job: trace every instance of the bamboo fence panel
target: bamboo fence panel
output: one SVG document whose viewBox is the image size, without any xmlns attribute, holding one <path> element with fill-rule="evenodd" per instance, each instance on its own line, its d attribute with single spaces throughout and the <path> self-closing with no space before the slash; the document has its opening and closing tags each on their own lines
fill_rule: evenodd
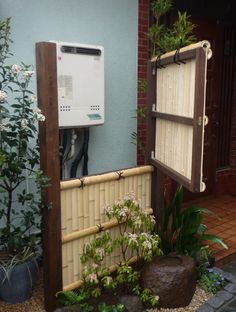
<svg viewBox="0 0 236 312">
<path fill-rule="evenodd" d="M 207 124 L 207 118 L 205 114 L 206 83 L 207 65 L 207 60 L 212 57 L 211 44 L 207 41 L 202 41 L 182 48 L 178 51 L 173 51 L 152 59 L 154 69 L 156 76 L 156 103 L 153 105 L 152 116 L 156 118 L 155 149 L 152 154 L 151 163 L 193 192 L 201 192 L 205 190 L 205 185 L 202 180 L 203 178 L 203 158 L 204 128 Z"/>
<path fill-rule="evenodd" d="M 63 289 L 68 290 L 74 289 L 80 285 L 81 281 L 82 266 L 80 262 L 80 257 L 83 252 L 83 248 L 84 244 L 89 242 L 96 237 L 100 226 L 105 230 L 108 229 L 112 237 L 119 235 L 119 230 L 115 221 L 108 221 L 105 217 L 104 208 L 108 205 L 113 205 L 117 200 L 122 199 L 129 192 L 135 192 L 137 198 L 141 200 L 142 206 L 148 213 L 152 213 L 151 204 L 151 175 L 153 170 L 153 166 L 142 166 L 115 172 L 111 172 L 104 174 L 93 176 L 88 176 L 83 179 L 79 179 L 61 182 L 61 197 L 62 249 Z M 105 259 L 105 265 L 109 267 L 115 267 L 113 266 L 122 259 L 117 249 L 113 254 Z"/>
</svg>

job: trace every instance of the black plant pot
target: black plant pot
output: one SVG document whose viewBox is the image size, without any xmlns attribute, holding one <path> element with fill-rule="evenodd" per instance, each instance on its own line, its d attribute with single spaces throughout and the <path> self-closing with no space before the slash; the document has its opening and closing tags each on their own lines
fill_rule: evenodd
<svg viewBox="0 0 236 312">
<path fill-rule="evenodd" d="M 0 268 L 0 298 L 5 301 L 9 303 L 17 303 L 22 302 L 29 299 L 32 295 L 32 289 L 37 277 L 38 269 L 37 259 L 31 259 L 31 260 L 15 265 L 9 272 L 8 278 L 6 277 L 6 273 L 3 268 Z"/>
</svg>

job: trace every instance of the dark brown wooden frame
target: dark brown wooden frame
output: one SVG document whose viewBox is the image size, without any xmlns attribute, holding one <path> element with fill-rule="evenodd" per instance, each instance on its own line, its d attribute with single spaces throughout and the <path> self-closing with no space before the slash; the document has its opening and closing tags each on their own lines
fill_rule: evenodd
<svg viewBox="0 0 236 312">
<path fill-rule="evenodd" d="M 192 161 L 191 181 L 173 169 L 164 164 L 153 157 L 151 157 L 150 162 L 160 170 L 160 171 L 169 176 L 192 192 L 201 192 L 202 175 L 201 177 L 202 169 L 202 160 L 204 136 L 205 100 L 206 84 L 206 67 L 207 57 L 206 55 L 207 51 L 202 47 L 195 48 L 197 49 L 187 51 L 179 52 L 179 59 L 183 61 L 192 59 L 196 59 L 195 85 L 194 104 L 194 116 L 191 118 L 180 116 L 157 112 L 151 112 L 152 118 L 173 121 L 179 124 L 192 125 L 193 127 L 193 138 Z M 164 70 L 164 66 L 170 64 L 174 63 L 174 56 L 170 56 L 162 59 L 157 60 L 158 70 Z M 185 65 L 179 62 L 179 66 L 183 66 Z M 154 134 L 153 139 L 156 138 Z"/>
<path fill-rule="evenodd" d="M 40 132 L 40 144 L 41 168 L 45 174 L 50 178 L 50 185 L 46 190 L 45 196 L 44 200 L 46 204 L 52 204 L 51 208 L 43 211 L 42 233 L 43 239 L 43 258 L 44 280 L 44 292 L 45 308 L 47 312 L 51 312 L 55 310 L 57 305 L 56 298 L 56 293 L 62 290 L 62 260 L 61 227 L 60 187 L 60 174 L 59 151 L 59 139 L 58 116 L 57 85 L 57 72 L 56 43 L 49 43 L 41 42 L 36 44 L 37 87 L 38 91 L 38 104 L 46 118 L 45 122 L 40 123 L 39 134 Z"/>
</svg>

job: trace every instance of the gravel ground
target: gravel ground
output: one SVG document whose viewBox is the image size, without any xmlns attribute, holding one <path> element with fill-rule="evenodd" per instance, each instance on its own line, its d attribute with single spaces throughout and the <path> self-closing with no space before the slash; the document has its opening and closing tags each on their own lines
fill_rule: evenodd
<svg viewBox="0 0 236 312">
<path fill-rule="evenodd" d="M 196 291 L 190 303 L 187 307 L 171 309 L 163 309 L 165 308 L 157 309 L 153 309 L 147 311 L 151 312 L 193 312 L 195 311 L 204 303 L 211 297 L 214 295 L 207 293 L 203 290 L 197 286 Z"/>
<path fill-rule="evenodd" d="M 33 295 L 30 300 L 28 300 L 22 303 L 14 304 L 9 304 L 4 302 L 0 300 L 0 312 L 45 312 L 44 308 L 43 287 L 43 276 L 42 271 L 40 271 L 38 280 L 37 281 L 34 288 Z"/>
<path fill-rule="evenodd" d="M 33 292 L 31 299 L 25 302 L 17 304 L 9 304 L 4 302 L 0 300 L 0 312 L 46 312 L 44 309 L 43 286 L 43 275 L 41 271 Z M 200 288 L 198 286 L 191 302 L 187 307 L 175 309 L 152 309 L 147 311 L 152 312 L 193 312 L 197 310 L 200 306 L 212 296 L 211 294 L 208 294 Z"/>
</svg>

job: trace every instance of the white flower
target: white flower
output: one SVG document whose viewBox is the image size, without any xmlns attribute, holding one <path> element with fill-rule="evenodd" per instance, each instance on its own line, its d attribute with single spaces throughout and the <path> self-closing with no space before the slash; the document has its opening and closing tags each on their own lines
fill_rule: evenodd
<svg viewBox="0 0 236 312">
<path fill-rule="evenodd" d="M 153 215 L 149 215 L 150 222 L 154 224 L 156 223 L 155 216 Z"/>
<path fill-rule="evenodd" d="M 111 284 L 112 280 L 113 280 L 111 276 L 107 276 L 105 277 L 104 278 L 104 282 L 106 286 L 109 286 Z"/>
<path fill-rule="evenodd" d="M 88 275 L 86 279 L 90 282 L 93 283 L 97 284 L 98 283 L 98 279 L 96 274 L 94 273 L 92 273 Z"/>
<path fill-rule="evenodd" d="M 23 72 L 24 76 L 28 77 L 32 77 L 34 73 L 34 71 L 24 71 L 24 74 Z"/>
<path fill-rule="evenodd" d="M 35 108 L 34 111 L 35 116 L 38 121 L 45 121 L 45 116 L 44 116 L 39 108 Z"/>
<path fill-rule="evenodd" d="M 138 245 L 137 234 L 133 233 L 135 234 L 129 233 L 128 236 L 128 240 L 129 240 L 128 244 L 131 245 L 135 246 L 136 245 L 137 246 Z"/>
<path fill-rule="evenodd" d="M 12 65 L 11 69 L 13 73 L 14 73 L 18 74 L 22 69 L 23 68 L 19 65 L 15 64 L 13 65 Z"/>
<path fill-rule="evenodd" d="M 37 120 L 40 121 L 45 121 L 45 116 L 42 114 L 37 114 L 36 117 L 37 115 Z"/>
<path fill-rule="evenodd" d="M 86 276 L 88 273 L 88 267 L 86 266 L 84 266 L 83 271 L 83 272 Z"/>
<path fill-rule="evenodd" d="M 106 206 L 105 208 L 105 212 L 109 217 L 112 213 L 112 209 L 111 206 Z"/>
<path fill-rule="evenodd" d="M 135 199 L 136 198 L 135 193 L 136 192 L 132 191 L 128 193 L 124 196 L 125 201 L 126 200 L 131 200 L 131 201 Z"/>
<path fill-rule="evenodd" d="M 37 101 L 37 97 L 34 95 L 33 94 L 30 98 L 30 99 L 32 102 L 36 102 Z M 38 111 L 39 109 L 40 113 L 42 111 L 38 108 L 36 108 L 35 111 L 37 110 Z"/>
<path fill-rule="evenodd" d="M 159 301 L 159 296 L 157 294 L 155 297 L 156 302 L 157 301 Z"/>
<path fill-rule="evenodd" d="M 139 235 L 144 239 L 151 239 L 152 236 L 148 233 L 147 232 L 143 232 Z"/>
<path fill-rule="evenodd" d="M 7 93 L 5 91 L 1 91 L 0 89 L 0 102 L 6 101 L 5 100 L 7 97 Z"/>
<path fill-rule="evenodd" d="M 103 259 L 105 255 L 105 250 L 102 248 L 97 248 L 96 247 L 95 252 L 99 257 L 101 259 Z"/>
<path fill-rule="evenodd" d="M 27 119 L 22 119 L 21 122 L 21 126 L 24 130 L 25 129 L 27 128 L 29 123 Z"/>
<path fill-rule="evenodd" d="M 133 233 L 132 235 L 132 233 L 128 233 L 128 237 L 131 241 L 134 240 L 132 241 L 137 241 L 137 234 Z"/>
<path fill-rule="evenodd" d="M 142 220 L 138 217 L 134 220 L 134 224 L 136 228 L 141 228 L 142 224 Z"/>
<path fill-rule="evenodd" d="M 147 241 L 144 241 L 143 244 L 142 243 L 144 249 L 149 251 L 152 250 L 152 246 L 151 242 Z"/>
<path fill-rule="evenodd" d="M 128 207 L 126 207 L 122 208 L 119 212 L 119 217 L 120 217 L 122 218 L 127 217 L 129 211 Z"/>
</svg>

